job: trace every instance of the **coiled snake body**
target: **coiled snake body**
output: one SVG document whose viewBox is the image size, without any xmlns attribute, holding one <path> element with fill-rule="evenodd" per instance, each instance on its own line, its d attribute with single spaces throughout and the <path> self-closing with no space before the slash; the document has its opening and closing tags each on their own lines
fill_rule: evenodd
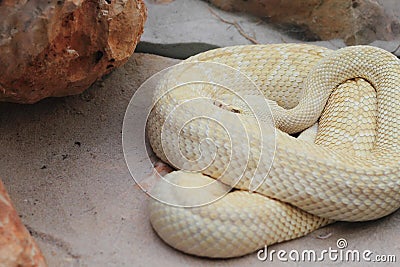
<svg viewBox="0 0 400 267">
<path fill-rule="evenodd" d="M 169 174 L 154 190 L 153 194 L 163 201 L 150 200 L 150 217 L 152 225 L 161 238 L 174 247 L 187 253 L 209 257 L 232 257 L 247 254 L 264 246 L 302 236 L 335 220 L 360 221 L 376 219 L 391 213 L 400 207 L 400 158 L 399 154 L 400 100 L 400 64 L 397 58 L 384 50 L 367 46 L 348 47 L 335 51 L 315 46 L 300 44 L 282 44 L 231 47 L 207 51 L 183 62 L 213 62 L 225 64 L 242 73 L 255 84 L 251 87 L 249 82 L 207 65 L 197 67 L 191 64 L 170 71 L 162 80 L 156 90 L 154 107 L 149 117 L 147 131 L 151 147 L 161 159 L 186 172 L 179 171 Z M 259 98 L 256 86 L 270 103 L 273 121 L 256 108 L 247 110 L 246 105 L 252 106 Z M 290 136 L 310 127 L 319 120 L 319 128 L 315 143 Z M 201 75 L 205 76 L 216 84 L 190 83 Z M 193 186 L 195 190 L 182 190 L 180 186 Z M 214 85 L 225 81 L 225 87 Z M 252 111 L 261 115 L 249 115 Z M 233 187 L 237 189 L 226 194 Z"/>
</svg>

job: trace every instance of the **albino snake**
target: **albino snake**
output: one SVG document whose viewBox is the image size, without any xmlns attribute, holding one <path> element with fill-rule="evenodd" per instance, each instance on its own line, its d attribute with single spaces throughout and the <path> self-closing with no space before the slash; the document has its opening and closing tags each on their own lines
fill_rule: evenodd
<svg viewBox="0 0 400 267">
<path fill-rule="evenodd" d="M 232 67 L 232 74 L 218 64 L 183 64 L 167 73 L 156 89 L 154 105 L 147 124 L 147 132 L 150 143 L 156 155 L 176 168 L 199 173 L 191 173 L 179 171 L 168 174 L 152 193 L 163 201 L 150 200 L 150 217 L 153 227 L 162 239 L 172 246 L 187 253 L 209 257 L 234 257 L 250 253 L 264 246 L 299 237 L 336 220 L 359 221 L 376 219 L 391 213 L 400 207 L 400 134 L 400 62 L 395 56 L 383 50 L 367 46 L 348 47 L 335 51 L 320 47 L 301 44 L 280 44 L 230 47 L 209 51 L 187 59 L 184 63 L 201 61 L 222 63 Z M 320 126 L 315 143 L 289 136 L 307 129 L 320 119 Z M 246 75 L 261 90 L 271 107 L 273 120 L 258 107 L 261 97 L 255 86 L 238 74 L 235 69 Z M 204 77 L 215 83 L 223 82 L 224 86 L 194 82 Z M 177 186 L 170 186 L 171 182 L 178 185 L 199 187 L 186 191 Z M 236 93 L 253 107 L 255 114 L 237 97 Z M 238 189 L 226 194 L 232 186 Z"/>
</svg>

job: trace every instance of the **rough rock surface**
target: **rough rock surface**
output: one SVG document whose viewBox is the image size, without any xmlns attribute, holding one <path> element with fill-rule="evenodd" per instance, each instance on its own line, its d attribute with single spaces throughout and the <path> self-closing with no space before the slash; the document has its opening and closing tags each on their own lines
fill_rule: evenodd
<svg viewBox="0 0 400 267">
<path fill-rule="evenodd" d="M 141 40 L 135 51 L 156 54 L 169 57 L 183 59 L 195 54 L 218 47 L 222 47 L 243 44 L 252 44 L 252 42 L 244 36 L 246 35 L 254 39 L 259 43 L 263 44 L 268 43 L 280 43 L 285 42 L 290 43 L 302 41 L 291 37 L 285 33 L 279 31 L 271 25 L 250 14 L 227 12 L 219 9 L 203 1 L 195 0 L 176 0 L 168 3 L 158 4 L 151 0 L 145 0 L 146 7 L 148 8 L 149 14 Z M 337 39 L 332 41 L 319 41 L 314 43 L 333 49 L 335 49 L 346 46 L 342 40 Z M 243 34 L 233 25 L 225 22 L 220 19 L 235 23 L 243 29 Z M 398 45 L 395 43 L 392 49 Z"/>
<path fill-rule="evenodd" d="M 156 54 L 164 56 L 183 59 L 203 51 L 218 47 L 237 45 L 252 44 L 243 34 L 253 38 L 259 43 L 263 44 L 272 43 L 294 43 L 305 42 L 288 35 L 288 31 L 276 27 L 253 15 L 245 13 L 224 11 L 204 1 L 194 0 L 177 0 L 167 3 L 157 4 L 152 0 L 144 0 L 149 14 L 141 40 L 135 51 Z M 400 50 L 398 47 L 400 43 L 400 33 L 396 40 L 390 41 L 374 41 L 367 44 L 382 48 L 388 51 L 393 52 L 400 57 Z M 400 6 L 398 0 L 378 0 L 390 16 L 400 18 Z M 336 39 L 332 40 L 309 42 L 309 43 L 326 47 L 332 49 L 338 49 L 346 46 L 342 39 Z M 220 19 L 238 24 L 243 30 L 242 33 L 233 25 L 225 22 Z"/>
<path fill-rule="evenodd" d="M 22 103 L 33 103 L 50 96 L 63 96 L 81 93 L 100 77 L 126 62 L 128 58 L 133 52 L 142 33 L 146 16 L 146 9 L 142 0 L 93 1 L 85 0 L 51 0 L 47 1 L 33 0 L 5 0 L 0 2 L 0 101 L 6 101 Z"/>
<path fill-rule="evenodd" d="M 0 180 L 0 267 L 13 267 L 22 266 L 26 267 L 43 266 L 47 266 L 43 256 L 38 247 L 29 233 L 22 223 L 12 204 L 9 196 L 6 191 L 2 182 Z"/>
<path fill-rule="evenodd" d="M 208 0 L 225 11 L 241 11 L 250 13 L 264 18 L 268 21 L 282 27 L 305 40 L 327 40 L 341 38 L 349 45 L 360 44 L 368 44 L 375 40 L 391 40 L 400 33 L 399 20 L 393 14 L 389 15 L 379 3 L 374 0 L 304 0 L 297 1 L 286 0 Z"/>
</svg>

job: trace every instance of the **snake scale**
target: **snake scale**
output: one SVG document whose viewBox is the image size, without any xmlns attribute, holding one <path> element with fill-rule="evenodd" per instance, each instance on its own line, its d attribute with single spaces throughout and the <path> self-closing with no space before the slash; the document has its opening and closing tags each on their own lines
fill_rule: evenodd
<svg viewBox="0 0 400 267">
<path fill-rule="evenodd" d="M 400 207 L 399 150 L 400 104 L 400 62 L 394 55 L 381 49 L 368 46 L 347 47 L 335 51 L 316 46 L 303 44 L 278 44 L 228 47 L 204 52 L 183 61 L 181 68 L 173 69 L 162 78 L 155 92 L 153 108 L 149 116 L 146 129 L 150 143 L 156 155 L 179 170 L 168 174 L 154 189 L 154 193 L 160 201 L 152 199 L 149 206 L 151 224 L 160 237 L 170 245 L 184 252 L 200 256 L 219 258 L 242 256 L 265 246 L 299 237 L 334 221 L 361 221 L 377 219 L 393 212 Z M 206 65 L 195 68 L 196 62 L 213 62 L 229 66 L 246 76 L 254 85 L 224 71 Z M 318 134 L 309 140 L 291 135 L 306 130 L 319 121 Z M 272 119 L 257 108 L 259 99 L 265 99 L 271 109 Z M 202 74 L 215 83 L 195 83 Z M 227 86 L 216 86 L 221 81 Z M 195 190 L 180 190 L 187 187 Z M 254 106 L 254 110 L 245 107 Z"/>
</svg>

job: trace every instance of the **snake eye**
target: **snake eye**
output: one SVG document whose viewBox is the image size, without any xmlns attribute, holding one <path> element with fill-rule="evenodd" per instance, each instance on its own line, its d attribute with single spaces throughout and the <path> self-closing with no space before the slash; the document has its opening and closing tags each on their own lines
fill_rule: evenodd
<svg viewBox="0 0 400 267">
<path fill-rule="evenodd" d="M 227 110 L 231 112 L 239 114 L 243 113 L 243 111 L 239 108 L 235 106 L 231 105 L 233 104 L 228 104 L 220 100 L 214 100 L 213 104 L 218 107 L 222 109 Z"/>
</svg>

